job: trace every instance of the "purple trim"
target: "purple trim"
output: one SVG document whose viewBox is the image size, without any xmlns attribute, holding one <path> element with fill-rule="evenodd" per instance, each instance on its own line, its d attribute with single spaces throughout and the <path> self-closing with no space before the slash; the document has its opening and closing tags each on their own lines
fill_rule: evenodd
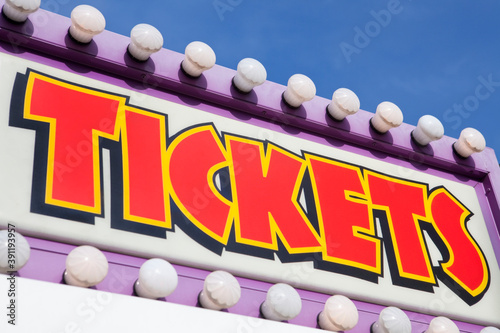
<svg viewBox="0 0 500 333">
<path fill-rule="evenodd" d="M 31 247 L 31 257 L 27 264 L 19 272 L 17 276 L 61 284 L 65 266 L 66 255 L 76 246 L 51 241 L 27 237 Z M 145 259 L 109 252 L 104 252 L 109 262 L 109 269 L 107 277 L 93 289 L 137 297 L 133 293 L 133 285 L 137 278 L 139 269 Z M 165 299 L 158 300 L 190 306 L 198 306 L 197 301 L 198 294 L 203 288 L 204 278 L 211 272 L 174 264 L 179 276 L 179 284 L 175 291 Z M 265 299 L 267 291 L 272 284 L 264 282 L 237 277 L 242 289 L 241 300 L 233 307 L 224 311 L 254 317 L 259 317 L 259 306 Z M 301 314 L 288 323 L 310 327 L 317 327 L 316 317 L 322 310 L 329 295 L 303 290 L 298 290 L 303 302 Z M 348 332 L 357 333 L 365 333 L 370 332 L 370 325 L 378 319 L 378 315 L 384 306 L 364 302 L 354 301 L 358 309 L 360 319 L 356 327 Z M 412 322 L 412 332 L 424 332 L 433 316 L 413 312 L 405 311 Z M 478 333 L 483 327 L 473 324 L 455 321 L 461 332 Z"/>
<path fill-rule="evenodd" d="M 499 238 L 500 210 L 497 203 L 498 201 L 496 193 L 500 193 L 499 183 L 491 183 L 491 177 L 487 177 L 483 184 L 478 184 L 475 188 L 481 208 L 492 246 L 493 250 L 497 257 L 497 263 L 500 268 L 500 258 L 498 254 L 500 254 L 500 236 Z"/>
<path fill-rule="evenodd" d="M 489 221 L 486 221 L 486 225 L 491 239 L 494 251 L 497 256 L 497 261 L 500 267 L 500 171 L 499 162 L 494 153 L 484 156 L 485 160 L 486 168 L 489 172 L 483 183 L 484 188 L 482 192 L 477 192 L 480 200 L 486 199 L 488 204 L 487 206 L 491 212 L 493 218 Z M 475 189 L 479 191 L 479 188 Z"/>
</svg>

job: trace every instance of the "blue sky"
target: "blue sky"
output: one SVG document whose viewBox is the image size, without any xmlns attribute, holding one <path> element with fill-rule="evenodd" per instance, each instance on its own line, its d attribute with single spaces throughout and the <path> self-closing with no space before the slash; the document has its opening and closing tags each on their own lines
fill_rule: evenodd
<svg viewBox="0 0 500 333">
<path fill-rule="evenodd" d="M 500 22 L 500 2 L 495 0 L 475 1 L 384 0 L 380 1 L 316 0 L 312 1 L 284 0 L 151 0 L 147 1 L 89 0 L 82 2 L 66 0 L 42 0 L 42 8 L 67 16 L 78 4 L 88 4 L 100 9 L 107 21 L 107 30 L 128 36 L 133 26 L 139 23 L 149 23 L 161 31 L 165 40 L 164 47 L 181 53 L 190 41 L 200 40 L 208 44 L 215 50 L 218 64 L 235 69 L 240 60 L 247 57 L 257 58 L 267 68 L 268 80 L 285 85 L 291 75 L 298 73 L 307 75 L 315 82 L 318 96 L 330 98 L 337 88 L 346 87 L 357 93 L 362 109 L 373 112 L 381 101 L 392 101 L 402 109 L 406 123 L 415 125 L 422 115 L 430 114 L 440 119 L 445 127 L 445 135 L 457 138 L 464 127 L 474 127 L 484 134 L 487 144 L 500 155 Z"/>
</svg>

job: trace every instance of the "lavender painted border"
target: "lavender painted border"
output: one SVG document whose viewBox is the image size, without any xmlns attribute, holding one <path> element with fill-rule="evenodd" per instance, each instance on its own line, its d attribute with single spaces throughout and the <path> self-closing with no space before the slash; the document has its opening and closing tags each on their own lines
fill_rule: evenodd
<svg viewBox="0 0 500 333">
<path fill-rule="evenodd" d="M 494 152 L 490 149 L 466 159 L 461 159 L 454 154 L 451 147 L 455 139 L 446 137 L 424 148 L 416 146 L 409 137 L 414 126 L 404 124 L 384 135 L 377 134 L 368 126 L 373 113 L 362 111 L 342 122 L 335 122 L 326 115 L 325 110 L 330 101 L 318 96 L 295 111 L 282 103 L 281 96 L 286 87 L 268 81 L 247 95 L 241 94 L 232 87 L 231 81 L 236 71 L 227 68 L 216 66 L 198 79 L 188 78 L 179 69 L 184 55 L 164 49 L 143 63 L 137 63 L 125 53 L 130 38 L 106 31 L 88 45 L 80 45 L 67 36 L 67 30 L 70 24 L 70 19 L 40 9 L 25 24 L 15 24 L 0 16 L 0 39 L 4 41 L 1 46 L 5 52 L 68 70 L 79 72 L 84 68 L 74 63 L 86 64 L 97 70 L 80 74 L 130 88 L 187 105 L 197 102 L 198 109 L 224 115 L 232 118 L 243 119 L 249 123 L 267 127 L 318 142 L 340 146 L 345 150 L 386 159 L 392 163 L 447 178 L 456 178 L 465 183 L 472 184 L 478 181 L 484 185 L 476 187 L 485 216 L 492 216 L 486 220 L 496 254 L 500 254 L 500 240 L 498 231 L 500 223 L 500 171 Z M 136 271 L 142 259 L 107 253 L 118 267 L 133 267 Z M 56 243 L 35 252 L 44 259 L 48 253 L 67 253 L 72 246 Z M 300 296 L 320 305 L 326 299 L 326 295 L 302 291 Z M 181 273 L 198 281 L 205 272 L 179 266 Z M 269 286 L 262 282 L 246 280 L 250 289 L 262 292 Z M 428 323 L 431 317 L 413 313 L 414 322 Z M 364 303 L 368 313 L 378 313 L 381 307 Z M 478 326 L 467 324 L 460 324 L 461 329 L 473 332 Z M 34 273 L 37 278 L 46 279 L 37 268 Z M 31 274 L 28 265 L 20 274 Z M 196 96 L 202 103 L 185 96 Z M 35 243 L 48 241 L 30 239 Z M 164 93 L 156 88 L 168 91 L 173 94 Z M 71 59 L 66 64 L 63 59 Z M 112 76 L 103 76 L 102 72 Z M 5 0 L 0 0 L 1 7 Z M 191 287 L 182 289 L 195 290 Z M 306 325 L 311 326 L 310 320 Z"/>
<path fill-rule="evenodd" d="M 30 237 L 26 237 L 31 247 L 31 258 L 26 265 L 18 273 L 18 277 L 29 278 L 59 284 L 63 283 L 62 278 L 65 268 L 66 255 L 76 246 Z M 137 278 L 139 269 L 145 259 L 109 252 L 103 252 L 109 261 L 109 271 L 105 280 L 92 289 L 137 297 L 133 291 L 133 285 Z M 165 299 L 158 300 L 184 305 L 200 307 L 197 300 L 198 294 L 203 288 L 204 278 L 211 272 L 188 267 L 175 265 L 179 278 L 179 283 L 176 291 Z M 230 313 L 262 318 L 259 312 L 259 306 L 265 299 L 267 291 L 272 284 L 264 282 L 237 277 L 242 289 L 242 297 L 239 303 L 226 311 Z M 303 290 L 298 290 L 303 302 L 301 314 L 288 323 L 310 327 L 317 327 L 316 317 L 322 310 L 329 295 Z M 366 333 L 370 331 L 371 324 L 376 321 L 380 312 L 384 306 L 364 302 L 354 301 L 358 309 L 360 318 L 358 324 L 349 332 L 356 333 Z M 405 311 L 411 320 L 413 332 L 424 332 L 433 316 L 413 312 Z M 477 333 L 484 327 L 468 323 L 454 321 L 462 332 Z"/>
</svg>

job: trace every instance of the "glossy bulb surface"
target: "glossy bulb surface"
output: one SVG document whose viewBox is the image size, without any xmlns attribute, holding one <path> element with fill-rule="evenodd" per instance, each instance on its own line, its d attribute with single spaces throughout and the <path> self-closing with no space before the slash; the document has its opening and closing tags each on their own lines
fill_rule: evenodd
<svg viewBox="0 0 500 333">
<path fill-rule="evenodd" d="M 131 41 L 128 47 L 129 53 L 136 59 L 140 61 L 145 61 L 149 58 L 151 54 L 160 51 L 163 45 L 163 37 L 159 30 L 152 26 L 148 24 L 137 24 L 131 31 L 130 38 L 131 36 Z"/>
<path fill-rule="evenodd" d="M 346 331 L 355 327 L 359 319 L 359 313 L 354 303 L 347 297 L 340 295 L 333 295 L 326 302 L 323 310 L 320 314 L 318 320 L 319 326 L 323 329 L 331 331 Z"/>
<path fill-rule="evenodd" d="M 385 101 L 381 103 L 377 106 L 376 112 L 374 116 L 371 120 L 371 124 L 377 131 L 381 133 L 385 133 L 391 129 L 397 127 L 401 125 L 403 121 L 403 116 L 402 112 L 398 106 L 393 103 Z"/>
<path fill-rule="evenodd" d="M 216 56 L 212 48 L 208 45 L 202 42 L 197 41 L 189 43 L 185 50 L 185 58 L 181 65 L 184 71 L 189 75 L 193 77 L 198 77 L 205 71 L 211 68 L 215 65 L 216 61 Z"/>
<path fill-rule="evenodd" d="M 454 322 L 449 319 L 445 317 L 437 317 L 433 319 L 432 319 L 427 330 L 426 329 L 425 333 L 460 333 L 458 328 Z"/>
<path fill-rule="evenodd" d="M 316 93 L 316 89 L 315 85 L 312 80 L 308 77 L 304 75 L 300 74 L 295 74 L 289 78 L 287 88 L 284 93 L 283 97 L 286 103 L 290 106 L 296 108 L 300 107 L 304 102 L 311 100 L 315 97 Z"/>
<path fill-rule="evenodd" d="M 233 79 L 233 83 L 237 89 L 244 93 L 248 93 L 255 87 L 262 84 L 266 81 L 267 77 L 267 73 L 265 68 L 260 62 L 255 59 L 251 58 L 246 58 L 241 60 L 238 64 L 237 69 L 237 73 Z"/>
<path fill-rule="evenodd" d="M 419 120 L 417 126 L 413 131 L 412 134 L 413 139 L 419 144 L 424 146 L 428 144 L 432 141 L 436 141 L 443 137 L 444 133 L 444 128 L 441 122 L 436 117 L 429 115 L 423 115 Z"/>
<path fill-rule="evenodd" d="M 168 261 L 157 258 L 153 258 L 144 262 L 139 271 L 139 277 L 135 284 L 135 291 L 137 295 L 145 298 L 156 299 L 169 296 L 176 288 L 178 284 L 178 276 L 176 270 Z"/>
<path fill-rule="evenodd" d="M 480 333 L 500 333 L 500 329 L 493 327 L 489 326 L 491 327 L 486 327 L 481 330 Z"/>
<path fill-rule="evenodd" d="M 346 88 L 338 88 L 334 93 L 332 97 L 332 101 L 327 108 L 329 113 L 331 117 L 338 121 L 341 121 L 347 117 L 347 116 L 355 114 L 359 110 L 360 106 L 360 102 L 358 96 L 352 91 Z"/>
<path fill-rule="evenodd" d="M 10 232 L 7 230 L 0 230 L 0 273 L 14 272 L 20 270 L 26 264 L 30 257 L 31 252 L 29 243 L 23 235 L 17 232 Z"/>
<path fill-rule="evenodd" d="M 461 133 L 459 138 L 454 144 L 454 148 L 457 154 L 464 158 L 468 157 L 474 153 L 478 153 L 484 150 L 486 146 L 486 142 L 484 136 L 477 130 L 473 128 L 465 128 Z"/>
<path fill-rule="evenodd" d="M 16 22 L 25 22 L 30 14 L 38 10 L 41 4 L 41 0 L 6 0 L 2 10 L 5 15 L 10 19 Z"/>
<path fill-rule="evenodd" d="M 108 270 L 108 261 L 104 254 L 98 249 L 92 246 L 87 245 L 83 245 L 72 250 L 68 255 L 66 261 L 66 270 L 64 274 L 64 279 L 67 284 L 82 287 L 90 287 L 99 284 L 106 277 Z"/>
<path fill-rule="evenodd" d="M 262 313 L 265 318 L 277 321 L 283 321 L 293 319 L 301 312 L 302 304 L 300 296 L 296 290 L 288 284 L 279 283 L 272 286 L 267 292 L 266 299 L 262 305 L 261 308 Z"/>
<path fill-rule="evenodd" d="M 71 13 L 71 20 L 72 24 L 69 31 L 72 37 L 76 40 L 82 43 L 89 43 L 94 36 L 104 31 L 106 24 L 105 18 L 99 10 L 94 7 L 87 5 L 80 5 L 75 7 Z"/>
<path fill-rule="evenodd" d="M 204 286 L 199 299 L 202 307 L 215 310 L 227 309 L 235 305 L 239 300 L 241 296 L 241 288 L 239 283 L 233 275 L 224 271 L 214 271 L 207 276 L 204 282 Z"/>
<path fill-rule="evenodd" d="M 411 323 L 407 315 L 403 311 L 398 308 L 394 307 L 387 307 L 382 310 L 377 321 L 372 325 L 372 333 L 411 333 Z"/>
</svg>

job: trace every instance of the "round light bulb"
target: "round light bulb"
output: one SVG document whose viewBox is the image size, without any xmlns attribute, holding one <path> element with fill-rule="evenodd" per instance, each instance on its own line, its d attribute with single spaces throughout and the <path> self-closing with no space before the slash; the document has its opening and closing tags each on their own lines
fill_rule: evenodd
<svg viewBox="0 0 500 333">
<path fill-rule="evenodd" d="M 463 157 L 466 158 L 476 152 L 480 152 L 484 150 L 486 146 L 486 142 L 484 136 L 477 130 L 473 128 L 465 128 L 461 133 L 459 138 L 454 144 L 454 148 L 457 153 L 458 154 Z"/>
<path fill-rule="evenodd" d="M 202 42 L 195 41 L 187 45 L 185 52 L 185 58 L 181 64 L 183 70 L 189 75 L 193 77 L 198 77 L 205 71 L 211 68 L 215 65 L 216 61 L 216 57 L 214 52 L 212 48 L 208 45 Z"/>
<path fill-rule="evenodd" d="M 359 316 L 358 311 L 354 303 L 347 297 L 340 295 L 333 295 L 326 302 L 323 311 L 319 315 L 318 320 L 319 326 L 323 329 L 331 331 L 346 331 L 355 327 L 358 322 Z"/>
<path fill-rule="evenodd" d="M 436 141 L 443 137 L 444 133 L 444 128 L 441 122 L 436 117 L 429 115 L 423 115 L 419 120 L 416 128 L 412 132 L 412 136 L 415 141 L 419 144 L 423 146 L 427 145 L 432 141 Z"/>
<path fill-rule="evenodd" d="M 423 333 L 460 333 L 458 328 L 454 322 L 449 319 L 445 317 L 437 317 L 433 319 L 432 319 L 427 330 Z"/>
<path fill-rule="evenodd" d="M 288 284 L 279 283 L 271 286 L 267 293 L 266 300 L 262 303 L 261 308 L 262 313 L 265 318 L 277 321 L 283 321 L 295 318 L 301 312 L 302 302 L 300 296 L 296 290 Z"/>
<path fill-rule="evenodd" d="M 489 326 L 491 327 L 486 327 L 481 330 L 480 333 L 500 333 L 500 329 L 493 327 Z"/>
<path fill-rule="evenodd" d="M 3 13 L 10 19 L 16 22 L 25 22 L 30 14 L 38 10 L 41 4 L 41 0 L 6 0 L 3 9 Z"/>
<path fill-rule="evenodd" d="M 16 232 L 10 232 L 7 230 L 0 230 L 0 273 L 4 273 L 16 271 L 20 270 L 27 262 L 30 257 L 30 247 L 28 241 L 20 233 Z"/>
<path fill-rule="evenodd" d="M 381 102 L 377 107 L 376 112 L 374 116 L 371 120 L 371 124 L 377 131 L 381 133 L 385 133 L 391 129 L 397 127 L 401 125 L 403 121 L 403 116 L 402 112 L 398 106 L 390 102 Z"/>
<path fill-rule="evenodd" d="M 72 250 L 68 255 L 66 261 L 66 269 L 64 275 L 64 281 L 70 285 L 82 287 L 89 287 L 97 285 L 106 277 L 108 270 L 108 262 L 104 254 L 98 249 L 92 246 L 84 245 L 85 246 L 80 246 Z"/>
<path fill-rule="evenodd" d="M 226 309 L 235 305 L 239 300 L 241 296 L 241 289 L 239 283 L 234 276 L 227 272 L 223 271 L 214 271 L 207 276 L 204 282 L 204 286 L 199 298 L 201 306 L 205 308 L 216 310 Z"/>
<path fill-rule="evenodd" d="M 327 109 L 331 117 L 339 121 L 343 120 L 347 116 L 355 114 L 359 110 L 360 106 L 360 102 L 358 96 L 352 91 L 346 88 L 338 88 L 333 94 L 332 98 L 332 102 L 328 105 Z"/>
<path fill-rule="evenodd" d="M 149 58 L 151 54 L 160 51 L 163 45 L 163 38 L 161 33 L 154 27 L 148 24 L 137 24 L 131 31 L 130 38 L 131 36 L 131 41 L 128 47 L 129 53 L 136 59 L 140 61 L 145 61 Z"/>
<path fill-rule="evenodd" d="M 70 27 L 69 32 L 72 37 L 79 42 L 84 43 L 89 43 L 94 36 L 104 31 L 106 23 L 105 19 L 101 12 L 94 7 L 87 5 L 80 5 L 75 7 L 71 13 L 71 21 L 72 23 Z"/>
<path fill-rule="evenodd" d="M 312 80 L 308 77 L 304 75 L 300 74 L 295 74 L 290 77 L 288 81 L 287 88 L 282 96 L 287 104 L 292 107 L 297 108 L 304 102 L 311 100 L 315 97 L 316 93 L 316 89 L 315 85 Z"/>
<path fill-rule="evenodd" d="M 246 58 L 241 60 L 238 64 L 237 68 L 237 72 L 233 79 L 233 83 L 237 89 L 244 93 L 248 93 L 255 87 L 262 84 L 266 81 L 267 77 L 267 73 L 265 68 L 260 62 L 255 59 L 251 58 Z"/>
<path fill-rule="evenodd" d="M 138 279 L 135 283 L 135 291 L 138 296 L 151 299 L 156 299 L 169 296 L 176 288 L 178 283 L 178 276 L 176 270 L 168 261 L 157 258 L 150 259 L 143 263 L 139 271 L 139 275 Z"/>
<path fill-rule="evenodd" d="M 398 308 L 394 307 L 387 307 L 382 310 L 377 321 L 372 326 L 372 333 L 411 333 L 411 323 L 408 317 L 403 311 Z"/>
</svg>

